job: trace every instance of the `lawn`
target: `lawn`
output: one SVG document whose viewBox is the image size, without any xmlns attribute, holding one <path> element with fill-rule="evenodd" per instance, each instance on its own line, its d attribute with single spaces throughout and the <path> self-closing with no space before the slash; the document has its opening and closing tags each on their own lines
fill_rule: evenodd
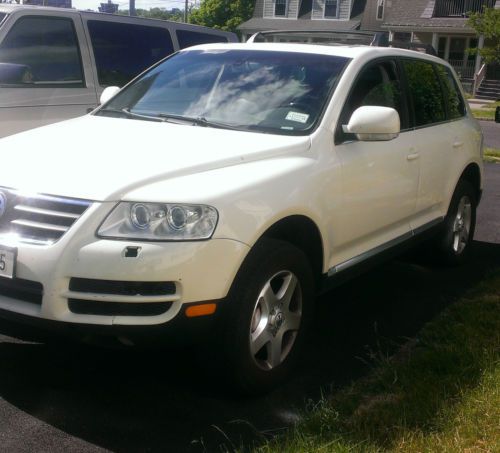
<svg viewBox="0 0 500 453">
<path fill-rule="evenodd" d="M 479 109 L 472 109 L 472 112 L 475 118 L 481 120 L 494 120 L 495 116 L 495 111 L 497 106 L 500 106 L 500 101 L 496 101 L 498 102 L 488 104 L 484 107 Z"/>
<path fill-rule="evenodd" d="M 500 163 L 500 149 L 490 148 L 485 148 L 484 151 L 484 161 L 489 162 Z"/>
<path fill-rule="evenodd" d="M 256 453 L 336 452 L 500 452 L 500 271 L 497 271 L 475 290 L 448 308 L 426 326 L 416 338 L 411 339 L 392 357 L 381 356 L 370 375 L 318 403 L 314 409 L 304 415 L 304 419 L 285 435 L 255 448 Z"/>
</svg>

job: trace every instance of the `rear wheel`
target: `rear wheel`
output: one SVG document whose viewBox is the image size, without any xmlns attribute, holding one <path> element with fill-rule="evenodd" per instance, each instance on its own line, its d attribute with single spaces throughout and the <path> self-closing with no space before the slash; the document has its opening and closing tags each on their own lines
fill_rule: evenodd
<svg viewBox="0 0 500 453">
<path fill-rule="evenodd" d="M 224 327 L 225 333 L 221 350 L 231 382 L 238 390 L 248 394 L 254 394 L 266 392 L 287 377 L 296 364 L 313 313 L 313 275 L 307 259 L 302 251 L 288 243 L 264 238 L 252 250 L 241 268 L 228 299 L 224 319 Z"/>
<path fill-rule="evenodd" d="M 438 259 L 446 264 L 456 265 L 461 263 L 468 255 L 475 228 L 476 214 L 476 206 L 477 204 L 475 191 L 468 181 L 460 180 L 453 195 L 447 215 L 444 222 L 444 229 L 438 238 L 436 250 Z"/>
</svg>

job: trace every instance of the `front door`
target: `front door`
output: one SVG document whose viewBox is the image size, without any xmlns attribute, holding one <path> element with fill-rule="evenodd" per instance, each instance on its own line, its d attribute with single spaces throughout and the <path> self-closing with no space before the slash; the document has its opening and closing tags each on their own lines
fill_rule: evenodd
<svg viewBox="0 0 500 453">
<path fill-rule="evenodd" d="M 343 201 L 341 210 L 342 226 L 336 237 L 337 254 L 341 261 L 364 253 L 408 234 L 410 230 L 410 219 L 415 209 L 419 175 L 419 161 L 415 157 L 415 145 L 413 133 L 408 128 L 408 111 L 405 100 L 402 94 L 398 67 L 395 61 L 388 60 L 370 64 L 361 71 L 347 100 L 337 128 L 335 149 L 342 163 L 342 187 Z M 388 141 L 358 141 L 354 135 L 342 133 L 342 124 L 347 124 L 352 113 L 359 107 L 368 105 L 391 107 L 398 110 L 403 128 L 398 138 Z"/>
</svg>

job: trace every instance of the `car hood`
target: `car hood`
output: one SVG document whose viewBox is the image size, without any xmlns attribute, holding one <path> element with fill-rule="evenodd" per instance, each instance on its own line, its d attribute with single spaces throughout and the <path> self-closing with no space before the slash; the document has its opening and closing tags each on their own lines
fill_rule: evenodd
<svg viewBox="0 0 500 453">
<path fill-rule="evenodd" d="M 267 158 L 286 153 L 299 153 L 307 150 L 310 145 L 309 137 L 284 136 L 226 130 L 188 125 L 88 116 L 32 130 L 0 140 L 0 186 L 19 190 L 30 193 L 39 193 L 102 201 L 118 201 L 130 191 L 145 185 L 171 178 Z"/>
</svg>

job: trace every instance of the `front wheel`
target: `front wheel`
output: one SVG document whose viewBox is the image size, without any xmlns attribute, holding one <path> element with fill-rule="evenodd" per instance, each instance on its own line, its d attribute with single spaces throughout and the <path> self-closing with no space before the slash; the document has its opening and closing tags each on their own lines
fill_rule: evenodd
<svg viewBox="0 0 500 453">
<path fill-rule="evenodd" d="M 312 271 L 307 259 L 303 252 L 292 245 L 282 241 L 263 239 L 252 250 L 240 270 L 227 301 L 227 310 L 223 328 L 225 332 L 221 351 L 228 375 L 236 389 L 248 394 L 256 394 L 265 392 L 286 378 L 295 366 L 312 317 L 314 296 Z"/>
</svg>

